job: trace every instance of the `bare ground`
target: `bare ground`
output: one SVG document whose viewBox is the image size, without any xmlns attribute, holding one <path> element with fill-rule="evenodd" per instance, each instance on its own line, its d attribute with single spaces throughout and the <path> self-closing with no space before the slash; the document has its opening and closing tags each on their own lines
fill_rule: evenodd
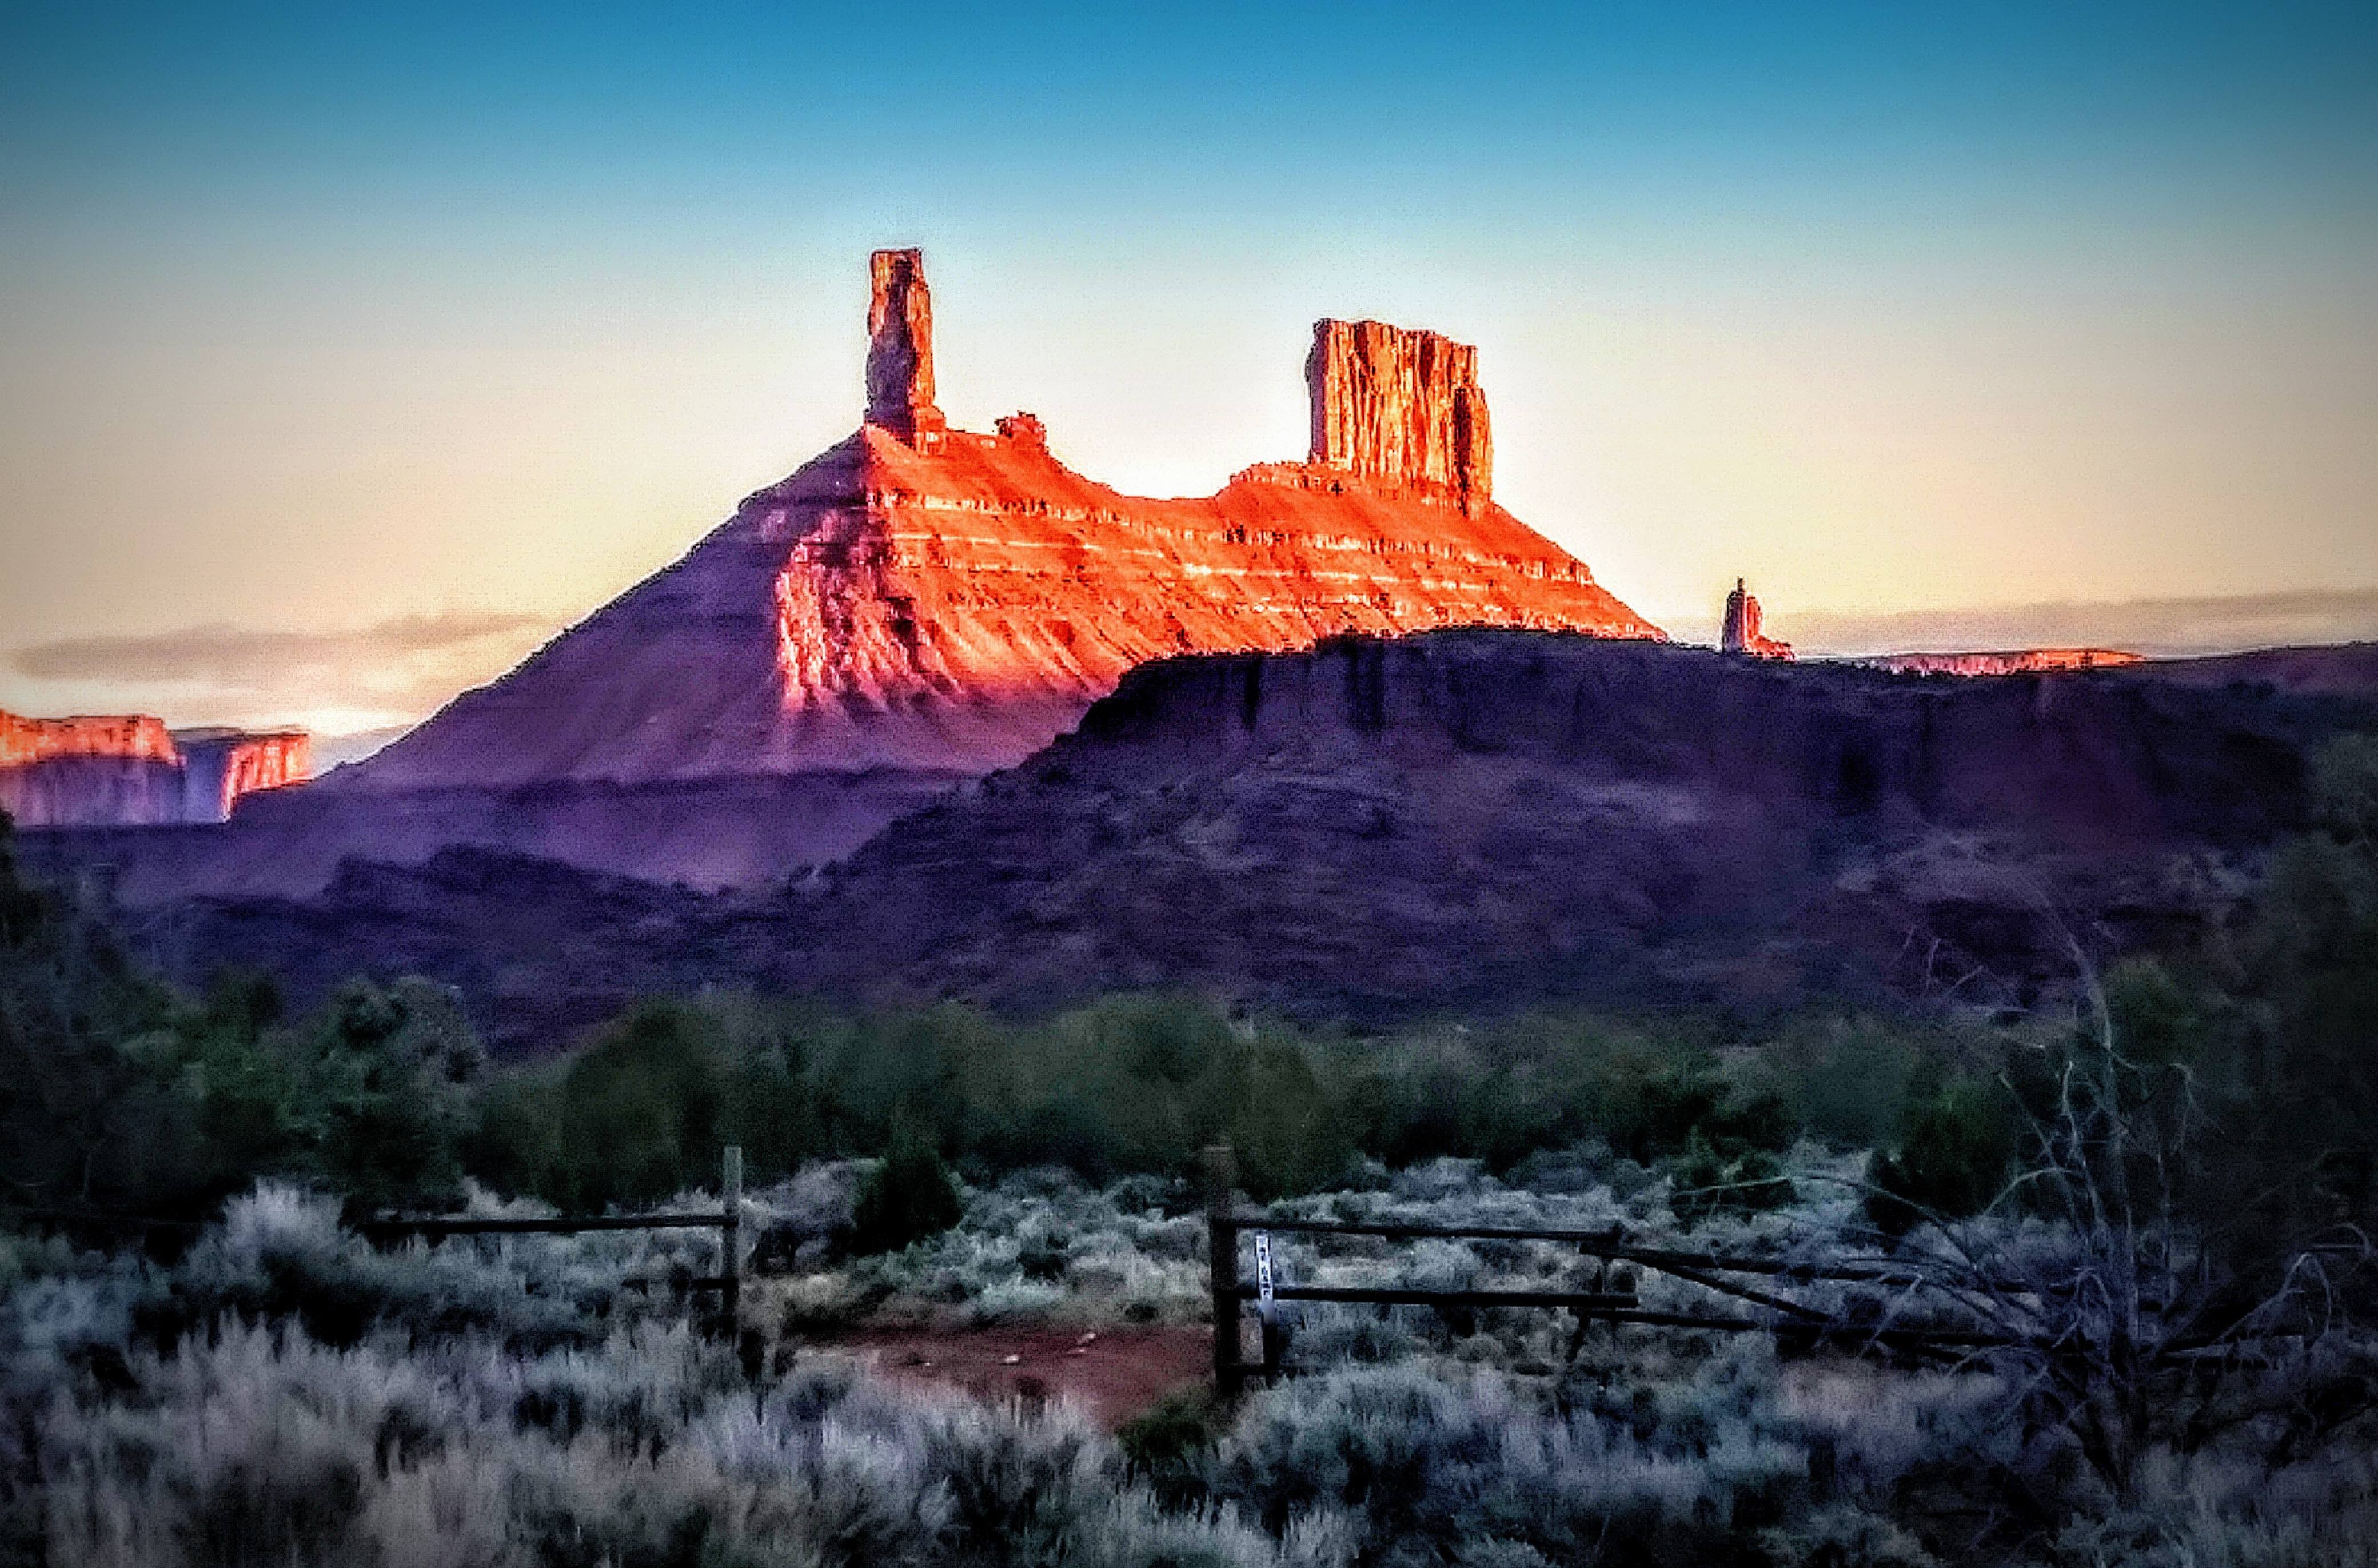
<svg viewBox="0 0 2378 1568">
<path fill-rule="evenodd" d="M 1211 1378 L 1211 1332 L 1201 1325 L 1090 1329 L 1076 1326 L 1019 1325 L 969 1330 L 888 1328 L 801 1338 L 801 1347 L 854 1353 L 884 1378 L 916 1386 L 954 1387 L 988 1401 L 1073 1400 L 1102 1426 L 1111 1430 L 1145 1413 L 1168 1393 Z"/>
</svg>

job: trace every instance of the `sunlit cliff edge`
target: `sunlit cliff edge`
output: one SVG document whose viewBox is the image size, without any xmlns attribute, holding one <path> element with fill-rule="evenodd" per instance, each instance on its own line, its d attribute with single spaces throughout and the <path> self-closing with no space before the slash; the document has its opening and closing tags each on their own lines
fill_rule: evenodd
<svg viewBox="0 0 2378 1568">
<path fill-rule="evenodd" d="M 18 825 L 30 828 L 200 824 L 224 822 L 243 796 L 303 782 L 309 774 L 309 736 L 302 730 L 253 733 L 220 728 L 170 730 L 157 718 L 136 715 L 36 719 L 0 712 L 0 806 Z"/>
</svg>

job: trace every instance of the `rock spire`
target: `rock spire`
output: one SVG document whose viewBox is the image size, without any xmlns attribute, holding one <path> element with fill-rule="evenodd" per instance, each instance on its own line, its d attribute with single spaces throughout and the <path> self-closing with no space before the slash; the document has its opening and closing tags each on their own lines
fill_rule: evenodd
<svg viewBox="0 0 2378 1568">
<path fill-rule="evenodd" d="M 1761 612 L 1758 600 L 1747 592 L 1744 580 L 1740 578 L 1726 602 L 1721 641 L 1722 652 L 1762 658 L 1790 661 L 1795 657 L 1790 644 L 1762 635 Z"/>
<path fill-rule="evenodd" d="M 1315 323 L 1314 345 L 1306 367 L 1312 401 L 1311 461 L 1398 487 L 1438 487 L 1450 491 L 1467 511 L 1491 498 L 1492 442 L 1485 397 L 1477 380 L 1476 350 L 1432 331 L 1402 329 L 1377 322 L 1327 319 Z"/>
<path fill-rule="evenodd" d="M 931 307 L 920 249 L 880 249 L 871 255 L 870 348 L 867 367 L 867 421 L 923 449 L 946 427 L 945 418 L 935 404 Z"/>
</svg>

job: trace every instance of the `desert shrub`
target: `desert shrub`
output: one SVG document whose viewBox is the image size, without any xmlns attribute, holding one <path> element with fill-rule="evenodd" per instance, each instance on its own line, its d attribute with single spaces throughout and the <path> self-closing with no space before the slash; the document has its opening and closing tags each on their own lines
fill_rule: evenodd
<svg viewBox="0 0 2378 1568">
<path fill-rule="evenodd" d="M 1838 1505 L 1823 1509 L 1788 1526 L 1762 1531 L 1760 1542 L 1773 1568 L 1937 1568 L 1940 1562 L 1919 1538 L 1891 1519 L 1860 1508 Z"/>
<path fill-rule="evenodd" d="M 1255 1516 L 1279 1521 L 1298 1510 L 1341 1512 L 1361 1527 L 1356 1552 L 1363 1562 L 1526 1561 L 1524 1550 L 1555 1562 L 1733 1560 L 1744 1534 L 1786 1518 L 1807 1464 L 1774 1402 L 1771 1365 L 1723 1357 L 1651 1406 L 1627 1396 L 1611 1412 L 1588 1403 L 1563 1409 L 1545 1394 L 1497 1374 L 1414 1365 L 1343 1369 L 1260 1394 L 1218 1451 L 1211 1489 Z"/>
<path fill-rule="evenodd" d="M 971 1107 L 977 1096 L 996 1085 L 1006 1043 L 997 1023 L 979 1011 L 952 1002 L 928 1008 L 862 1016 L 833 1030 L 822 1051 L 823 1102 L 835 1149 L 843 1154 L 871 1154 L 886 1149 L 897 1121 L 908 1123 L 940 1149 L 955 1151 L 967 1147 Z"/>
<path fill-rule="evenodd" d="M 1222 1414 L 1213 1394 L 1203 1388 L 1168 1393 L 1147 1410 L 1118 1429 L 1117 1441 L 1132 1474 L 1144 1478 L 1170 1505 L 1177 1506 L 1193 1500 L 1203 1490 L 1198 1470 L 1216 1444 Z"/>
<path fill-rule="evenodd" d="M 0 839 L 0 1072 L 13 1092 L 0 1102 L 0 1180 L 11 1197 L 41 1206 L 114 1209 L 151 1215 L 197 1215 L 264 1174 L 322 1177 L 366 1203 L 402 1201 L 450 1192 L 461 1174 L 455 1150 L 482 1062 L 479 1047 L 449 993 L 422 980 L 346 985 L 307 1017 L 285 1022 L 282 996 L 269 977 L 237 971 L 219 975 L 198 999 L 178 995 L 140 972 L 108 930 L 59 901 L 20 885 L 3 832 Z"/>
<path fill-rule="evenodd" d="M 861 1184 L 853 1208 L 850 1250 L 861 1255 L 896 1251 L 949 1229 L 961 1217 L 962 1206 L 954 1175 L 927 1137 L 918 1129 L 904 1123 L 895 1126 L 885 1156 Z"/>
<path fill-rule="evenodd" d="M 470 1097 L 486 1067 L 485 1054 L 450 992 L 415 977 L 383 987 L 361 981 L 343 985 L 289 1043 L 283 1054 L 294 1081 L 291 1116 L 296 1139 L 312 1152 L 311 1167 L 359 1206 L 377 1207 L 434 1200 L 459 1190 L 462 1173 L 458 1149 L 472 1109 Z"/>
<path fill-rule="evenodd" d="M 808 1004 L 720 997 L 637 1003 L 562 1062 L 496 1079 L 479 1093 L 474 1130 L 464 1140 L 466 1169 L 502 1190 L 537 1193 L 568 1206 L 624 1202 L 707 1178 L 720 1143 L 740 1143 L 754 1179 L 767 1179 L 816 1155 L 879 1155 L 899 1122 L 913 1126 L 972 1180 L 1054 1161 L 1100 1183 L 1135 1173 L 1171 1181 L 1195 1175 L 1196 1151 L 1219 1140 L 1234 1145 L 1244 1187 L 1265 1200 L 1319 1191 L 1348 1179 L 1366 1155 L 1394 1165 L 1449 1153 L 1507 1170 L 1537 1152 L 1598 1139 L 1646 1165 L 1684 1153 L 1697 1134 L 1735 1160 L 1737 1147 L 1780 1154 L 1798 1132 L 1798 1118 L 1787 1095 L 1715 1066 L 1698 1025 L 1672 1034 L 1587 1017 L 1528 1017 L 1478 1035 L 1437 1027 L 1387 1040 L 1351 1040 L 1233 1016 L 1206 999 L 1168 993 L 1104 997 L 1037 1023 L 1009 1023 L 956 1004 L 847 1015 Z"/>
<path fill-rule="evenodd" d="M 716 1160 L 727 1065 L 714 1023 L 696 1008 L 657 999 L 639 1005 L 607 1027 L 590 1047 L 572 1060 L 556 1086 L 556 1123 L 559 1131 L 558 1166 L 539 1183 L 539 1191 L 570 1210 L 596 1209 L 612 1203 L 645 1203 L 688 1184 Z"/>
<path fill-rule="evenodd" d="M 1671 1202 L 1678 1218 L 1688 1225 L 1720 1212 L 1776 1210 L 1789 1205 L 1797 1194 L 1777 1154 L 1735 1139 L 1713 1139 L 1696 1127 L 1683 1154 L 1667 1166 L 1675 1188 Z"/>
<path fill-rule="evenodd" d="M 745 999 L 714 999 L 710 1005 L 723 1030 L 728 1059 L 717 1130 L 720 1142 L 742 1147 L 748 1174 L 755 1181 L 771 1180 L 796 1171 L 804 1162 L 828 1152 L 826 1131 L 811 1084 L 808 1059 L 814 1046 L 794 1021 Z"/>
<path fill-rule="evenodd" d="M 1344 1563 L 1346 1533 L 1334 1518 L 1296 1517 L 1275 1538 L 1215 1507 L 1173 1512 L 1128 1477 L 1121 1450 L 1067 1409 L 992 1409 L 955 1397 L 899 1393 L 838 1363 L 804 1367 L 757 1394 L 684 1333 L 635 1332 L 569 1351 L 505 1355 L 472 1336 L 411 1340 L 378 1335 L 346 1349 L 323 1347 L 297 1326 L 227 1322 L 162 1354 L 136 1348 L 111 1393 L 55 1383 L 39 1435 L 42 1476 L 31 1549 L 39 1559 L 139 1567 L 188 1563 L 594 1564 L 882 1563 L 977 1565 L 1056 1562 L 1271 1565 Z"/>
<path fill-rule="evenodd" d="M 983 1101 L 971 1146 L 996 1165 L 1060 1160 L 1097 1181 L 1130 1172 L 1175 1173 L 1184 1169 L 1195 1148 L 1223 1134 L 1232 1113 L 1232 1077 L 1245 1047 L 1219 1010 L 1197 999 L 1163 994 L 1107 997 L 1012 1034 L 995 1094 Z"/>
<path fill-rule="evenodd" d="M 7 833 L 0 830 L 0 1078 L 9 1088 L 0 1098 L 0 1187 L 13 1202 L 60 1207 L 100 1206 L 179 1213 L 202 1203 L 221 1164 L 200 1123 L 209 1083 L 177 1075 L 184 1047 L 175 1031 L 198 1020 L 164 988 L 138 973 L 111 937 L 56 899 L 19 882 Z M 215 1079 L 227 1089 L 245 1075 L 234 1070 Z"/>
<path fill-rule="evenodd" d="M 2342 736 L 2316 755 L 2311 782 L 2315 827 L 2283 844 L 2259 891 L 2242 944 L 2246 971 L 2241 1007 L 2230 1021 L 2235 1071 L 2216 1075 L 2216 1114 L 2225 1130 L 2207 1168 L 2200 1206 L 2210 1221 L 2233 1215 L 2241 1263 L 2263 1239 L 2298 1234 L 2309 1227 L 2336 1223 L 2366 1228 L 2378 1215 L 2378 1071 L 2369 1046 L 2378 1035 L 2378 735 Z"/>
<path fill-rule="evenodd" d="M 859 1161 L 815 1161 L 772 1184 L 746 1192 L 757 1229 L 752 1265 L 763 1271 L 780 1272 L 823 1263 L 844 1249 L 848 1240 L 858 1191 L 866 1173 Z"/>
<path fill-rule="evenodd" d="M 1307 1055 L 1292 1042 L 1267 1035 L 1248 1044 L 1233 1059 L 1230 1117 L 1224 1133 L 1237 1151 L 1242 1181 L 1258 1199 L 1312 1191 L 1340 1179 L 1353 1159 L 1354 1146 L 1333 1095 Z"/>
<path fill-rule="evenodd" d="M 345 986 L 308 1017 L 284 1023 L 282 996 L 267 977 L 234 972 L 219 976 L 200 998 L 181 997 L 139 972 L 107 930 L 55 901 L 20 887 L 0 844 L 0 904 L 20 912 L 0 949 L 0 1071 L 13 1091 L 0 1105 L 0 1180 L 13 1198 L 40 1206 L 114 1209 L 151 1215 L 197 1215 L 263 1174 L 323 1177 L 364 1202 L 391 1202 L 450 1191 L 460 1173 L 454 1149 L 480 1064 L 479 1048 L 448 993 L 421 980 Z"/>
<path fill-rule="evenodd" d="M 1864 1149 L 1887 1143 L 1894 1132 L 1906 1081 L 1925 1051 L 1905 1031 L 1891 1028 L 1873 1019 L 1813 1018 L 1777 1042 L 1776 1050 L 1793 1077 L 1800 1118 L 1809 1134 L 1838 1149 Z"/>
<path fill-rule="evenodd" d="M 694 1002 L 657 998 L 638 1003 L 601 1028 L 586 1047 L 563 1060 L 501 1076 L 477 1095 L 473 1125 L 458 1138 L 464 1164 L 474 1175 L 505 1191 L 533 1193 L 573 1211 L 647 1204 L 678 1190 L 715 1180 L 722 1147 L 741 1145 L 749 1179 L 763 1182 L 787 1174 L 825 1145 L 823 1119 L 806 1069 L 811 1046 L 793 1017 L 740 999 L 705 998 Z"/>
<path fill-rule="evenodd" d="M 320 1193 L 269 1182 L 226 1205 L 221 1223 L 207 1231 L 174 1271 L 169 1290 L 147 1305 L 145 1323 L 150 1335 L 167 1340 L 230 1315 L 263 1323 L 296 1323 L 316 1341 L 340 1347 L 355 1345 L 380 1323 L 430 1334 L 489 1333 L 504 1343 L 535 1347 L 588 1342 L 606 1335 L 623 1268 L 594 1247 L 539 1245 L 540 1238 L 496 1251 L 471 1239 L 380 1252 L 339 1225 L 339 1201 Z"/>
<path fill-rule="evenodd" d="M 1616 1154 L 1646 1166 L 1685 1152 L 1698 1129 L 1703 1137 L 1781 1152 L 1797 1136 L 1798 1118 L 1789 1099 L 1764 1084 L 1743 1081 L 1718 1067 L 1708 1043 L 1708 1023 L 1682 1014 L 1645 1025 L 1579 1014 L 1534 1013 L 1480 1030 L 1451 1026 L 1428 1029 L 1344 1053 L 1348 1114 L 1359 1148 L 1396 1166 L 1447 1155 L 1483 1160 L 1490 1170 L 1510 1170 L 1532 1155 L 1597 1140 Z"/>
<path fill-rule="evenodd" d="M 1868 1214 L 1876 1227 L 1890 1236 L 1902 1235 L 1927 1219 L 1964 1218 L 1980 1213 L 1999 1196 L 2013 1168 L 2019 1141 L 2013 1107 L 1997 1085 L 1970 1082 L 1941 1083 L 1933 1092 L 1912 1098 L 1902 1113 L 1894 1145 L 1878 1153 L 1870 1164 Z"/>
</svg>

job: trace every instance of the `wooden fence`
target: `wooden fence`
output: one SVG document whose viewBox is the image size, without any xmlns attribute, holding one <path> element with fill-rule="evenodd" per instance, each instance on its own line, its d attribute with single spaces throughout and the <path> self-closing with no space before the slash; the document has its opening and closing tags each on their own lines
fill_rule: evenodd
<svg viewBox="0 0 2378 1568">
<path fill-rule="evenodd" d="M 690 1280 L 692 1289 L 717 1289 L 721 1299 L 720 1321 L 728 1338 L 739 1338 L 745 1267 L 743 1256 L 744 1200 L 742 1150 L 730 1145 L 722 1152 L 721 1204 L 718 1210 L 630 1215 L 584 1215 L 546 1218 L 502 1218 L 437 1216 L 391 1216 L 362 1222 L 354 1227 L 369 1240 L 383 1241 L 411 1236 L 433 1238 L 471 1235 L 568 1234 L 606 1231 L 711 1228 L 719 1231 L 720 1274 Z"/>
<path fill-rule="evenodd" d="M 1503 1308 L 1566 1310 L 1578 1318 L 1568 1350 L 1574 1357 L 1590 1324 L 1600 1323 L 1730 1333 L 1760 1332 L 1808 1344 L 1823 1341 L 1905 1352 L 1962 1352 L 2028 1343 L 2007 1335 L 1855 1323 L 1731 1275 L 1781 1283 L 1823 1281 L 1908 1286 L 1919 1283 L 1904 1272 L 1880 1267 L 1801 1263 L 1782 1260 L 1634 1245 L 1617 1226 L 1595 1229 L 1311 1220 L 1276 1216 L 1234 1206 L 1235 1162 L 1229 1147 L 1205 1150 L 1215 1380 L 1220 1392 L 1233 1393 L 1252 1375 L 1277 1376 L 1287 1340 L 1276 1307 L 1300 1302 L 1423 1306 L 1447 1311 Z M 1280 1281 L 1268 1255 L 1273 1233 L 1369 1237 L 1399 1240 L 1431 1239 L 1534 1240 L 1571 1246 L 1600 1263 L 1593 1289 L 1445 1289 L 1297 1286 Z M 1643 1308 L 1636 1286 L 1636 1270 L 1661 1273 L 1761 1310 L 1759 1316 L 1663 1311 Z M 1263 1355 L 1257 1363 L 1243 1360 L 1243 1308 L 1255 1302 L 1261 1322 Z M 1254 1280 L 1242 1275 L 1242 1234 L 1255 1238 L 1257 1267 Z"/>
</svg>

